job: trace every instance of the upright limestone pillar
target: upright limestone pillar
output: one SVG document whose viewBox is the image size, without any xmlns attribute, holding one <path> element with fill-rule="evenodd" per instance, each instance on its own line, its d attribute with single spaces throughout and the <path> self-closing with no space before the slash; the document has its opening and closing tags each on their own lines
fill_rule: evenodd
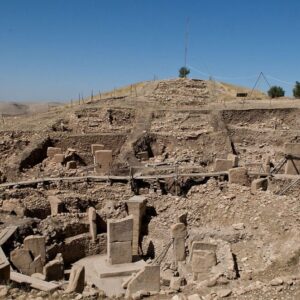
<svg viewBox="0 0 300 300">
<path fill-rule="evenodd" d="M 174 262 L 176 263 L 179 261 L 184 261 L 186 257 L 185 246 L 185 241 L 187 233 L 186 225 L 183 223 L 176 223 L 171 226 L 171 236 L 173 239 L 173 254 Z"/>
<path fill-rule="evenodd" d="M 143 196 L 134 196 L 127 200 L 126 202 L 128 210 L 128 214 L 133 216 L 133 235 L 132 250 L 132 254 L 135 255 L 140 255 L 139 246 L 141 234 L 142 220 L 146 210 L 146 198 Z"/>
<path fill-rule="evenodd" d="M 96 217 L 97 217 L 95 208 L 91 207 L 89 207 L 88 212 L 88 218 L 90 234 L 93 241 L 94 242 L 96 241 L 97 235 L 97 230 Z"/>
</svg>

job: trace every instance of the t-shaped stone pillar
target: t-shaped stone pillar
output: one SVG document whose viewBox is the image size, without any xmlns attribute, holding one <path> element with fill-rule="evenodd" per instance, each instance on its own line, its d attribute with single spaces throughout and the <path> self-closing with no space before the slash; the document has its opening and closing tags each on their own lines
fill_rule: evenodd
<svg viewBox="0 0 300 300">
<path fill-rule="evenodd" d="M 173 252 L 175 264 L 179 261 L 184 261 L 186 257 L 185 248 L 185 239 L 187 234 L 186 225 L 183 223 L 176 223 L 171 226 L 171 236 L 173 239 Z"/>
<path fill-rule="evenodd" d="M 126 202 L 128 210 L 128 214 L 133 216 L 133 234 L 132 251 L 132 255 L 139 255 L 139 245 L 141 232 L 142 220 L 146 210 L 146 198 L 143 196 L 134 196 L 127 200 Z"/>
<path fill-rule="evenodd" d="M 88 210 L 88 218 L 90 233 L 91 237 L 94 243 L 96 241 L 97 235 L 97 228 L 96 219 L 97 217 L 95 208 L 91 207 L 89 207 Z"/>
</svg>

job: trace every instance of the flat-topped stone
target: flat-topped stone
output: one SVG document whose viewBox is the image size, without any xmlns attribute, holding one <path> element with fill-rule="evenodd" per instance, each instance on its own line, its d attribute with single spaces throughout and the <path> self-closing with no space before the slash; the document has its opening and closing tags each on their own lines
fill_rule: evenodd
<svg viewBox="0 0 300 300">
<path fill-rule="evenodd" d="M 128 203 L 144 203 L 146 201 L 146 197 L 141 195 L 136 195 L 132 197 L 125 201 Z"/>
<path fill-rule="evenodd" d="M 145 261 L 141 260 L 136 262 L 130 263 L 111 265 L 107 260 L 107 255 L 96 255 L 83 258 L 75 263 L 81 265 L 85 267 L 86 282 L 90 285 L 94 285 L 101 290 L 103 290 L 108 297 L 118 296 L 124 295 L 126 290 L 122 286 L 125 280 L 129 279 L 132 274 L 136 273 L 140 270 L 146 265 Z"/>
</svg>

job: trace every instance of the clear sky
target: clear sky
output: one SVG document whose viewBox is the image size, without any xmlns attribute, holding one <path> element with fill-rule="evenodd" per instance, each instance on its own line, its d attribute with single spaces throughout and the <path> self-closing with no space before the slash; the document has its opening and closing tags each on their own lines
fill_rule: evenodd
<svg viewBox="0 0 300 300">
<path fill-rule="evenodd" d="M 95 93 L 139 81 L 174 77 L 178 76 L 178 70 L 184 63 L 184 46 L 186 21 L 189 17 L 189 42 L 187 63 L 191 70 L 190 77 L 207 78 L 206 74 L 218 77 L 224 81 L 251 87 L 255 84 L 255 77 L 262 71 L 267 75 L 271 85 L 281 85 L 290 95 L 292 86 L 271 78 L 272 77 L 288 82 L 300 81 L 300 39 L 300 0 L 122 0 L 0 0 L 0 100 L 32 101 L 49 100 L 70 100 L 78 97 L 78 92 L 88 97 L 93 89 Z M 267 84 L 262 84 L 261 88 L 265 89 Z"/>
</svg>

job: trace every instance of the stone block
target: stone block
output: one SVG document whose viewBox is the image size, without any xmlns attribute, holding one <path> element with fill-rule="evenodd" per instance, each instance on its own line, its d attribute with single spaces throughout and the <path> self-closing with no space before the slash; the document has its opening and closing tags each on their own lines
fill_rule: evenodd
<svg viewBox="0 0 300 300">
<path fill-rule="evenodd" d="M 125 241 L 123 242 L 118 242 L 108 243 L 108 259 L 110 264 L 116 264 L 131 263 L 132 261 L 132 241 Z"/>
<path fill-rule="evenodd" d="M 51 210 L 51 216 L 54 216 L 58 214 L 63 212 L 64 210 L 64 205 L 62 201 L 56 196 L 50 196 L 49 195 L 48 200 L 50 204 Z"/>
<path fill-rule="evenodd" d="M 95 170 L 97 174 L 104 175 L 108 174 L 110 170 L 112 162 L 112 151 L 110 150 L 97 150 L 96 152 L 95 150 L 94 158 Z"/>
<path fill-rule="evenodd" d="M 215 162 L 214 171 L 217 172 L 227 171 L 232 168 L 233 168 L 233 162 L 232 160 L 222 159 L 216 159 Z"/>
<path fill-rule="evenodd" d="M 14 250 L 10 252 L 10 259 L 13 265 L 22 273 L 27 275 L 31 275 L 29 273 L 30 266 L 33 261 L 33 259 L 31 255 L 29 250 L 21 249 L 14 249 Z"/>
<path fill-rule="evenodd" d="M 209 273 L 212 267 L 216 265 L 217 262 L 216 257 L 216 253 L 212 251 L 204 250 L 194 250 L 192 254 L 191 263 L 191 265 L 193 273 Z"/>
<path fill-rule="evenodd" d="M 18 216 L 20 217 L 24 217 L 26 214 L 26 208 L 22 206 L 22 203 L 17 199 L 9 199 L 11 200 L 7 200 L 3 201 L 3 203 L 1 209 L 3 211 L 11 214 L 14 213 Z"/>
<path fill-rule="evenodd" d="M 149 159 L 149 155 L 147 151 L 143 151 L 138 153 L 137 154 L 137 158 L 141 160 L 141 161 L 145 161 Z"/>
<path fill-rule="evenodd" d="M 290 175 L 300 175 L 300 160 L 292 159 L 294 160 L 288 160 L 285 166 L 285 174 Z"/>
<path fill-rule="evenodd" d="M 47 150 L 47 157 L 51 158 L 51 159 L 53 158 L 55 154 L 62 154 L 62 150 L 61 148 L 53 147 L 48 147 Z"/>
<path fill-rule="evenodd" d="M 52 159 L 52 161 L 58 164 L 60 163 L 61 164 L 63 163 L 65 159 L 65 155 L 63 154 L 55 154 Z"/>
<path fill-rule="evenodd" d="M 256 179 L 252 181 L 251 186 L 251 193 L 254 194 L 258 191 L 260 190 L 262 191 L 266 191 L 268 187 L 268 180 L 265 178 L 259 178 L 261 179 Z"/>
<path fill-rule="evenodd" d="M 85 281 L 85 269 L 83 266 L 77 265 L 73 265 L 72 269 L 71 270 L 69 281 L 67 288 L 65 291 L 67 293 L 71 293 L 75 292 L 78 293 L 82 293 L 84 289 Z"/>
<path fill-rule="evenodd" d="M 249 185 L 249 180 L 248 171 L 246 168 L 242 167 L 237 167 L 239 168 L 234 168 L 229 170 L 229 183 L 232 184 L 244 185 L 245 186 Z"/>
<path fill-rule="evenodd" d="M 44 236 L 32 235 L 31 236 L 27 236 L 24 240 L 24 249 L 30 251 L 34 257 L 41 255 L 41 258 L 44 263 L 46 259 L 46 251 L 45 242 L 45 238 Z"/>
<path fill-rule="evenodd" d="M 238 167 L 239 159 L 237 155 L 233 154 L 231 154 L 231 153 L 227 155 L 227 160 L 231 160 L 233 162 L 232 167 Z"/>
<path fill-rule="evenodd" d="M 3 251 L 1 247 L 0 248 L 0 283 L 5 283 L 10 280 L 10 264 L 6 257 L 4 252 Z"/>
<path fill-rule="evenodd" d="M 285 155 L 289 155 L 299 157 L 300 159 L 300 143 L 287 143 L 284 145 L 284 149 Z"/>
<path fill-rule="evenodd" d="M 43 268 L 43 273 L 45 276 L 45 280 L 48 281 L 52 281 L 52 280 L 56 281 L 60 280 L 64 278 L 64 264 L 63 259 L 61 254 L 58 254 L 55 259 L 47 263 Z"/>
<path fill-rule="evenodd" d="M 100 150 L 104 150 L 104 145 L 102 144 L 92 144 L 91 147 L 91 151 L 94 156 L 95 154 L 95 152 Z"/>
<path fill-rule="evenodd" d="M 16 268 L 22 273 L 27 275 L 31 275 L 35 273 L 42 273 L 43 267 L 43 262 L 40 255 L 33 259 L 29 250 L 23 249 L 15 249 L 10 253 L 10 257 L 11 261 Z"/>
<path fill-rule="evenodd" d="M 76 169 L 77 167 L 77 162 L 75 161 L 68 161 L 66 164 L 66 169 L 68 170 L 72 169 Z"/>
<path fill-rule="evenodd" d="M 110 243 L 115 242 L 132 241 L 133 239 L 133 216 L 129 216 L 127 217 L 122 219 L 116 220 L 111 220 L 113 219 L 108 220 L 107 224 L 108 242 Z"/>
<path fill-rule="evenodd" d="M 135 293 L 139 291 L 154 292 L 159 292 L 160 290 L 160 266 L 153 266 L 147 265 L 149 266 L 146 266 L 136 274 L 135 274 L 131 280 L 128 284 L 126 293 L 126 297 L 130 297 Z"/>
</svg>

